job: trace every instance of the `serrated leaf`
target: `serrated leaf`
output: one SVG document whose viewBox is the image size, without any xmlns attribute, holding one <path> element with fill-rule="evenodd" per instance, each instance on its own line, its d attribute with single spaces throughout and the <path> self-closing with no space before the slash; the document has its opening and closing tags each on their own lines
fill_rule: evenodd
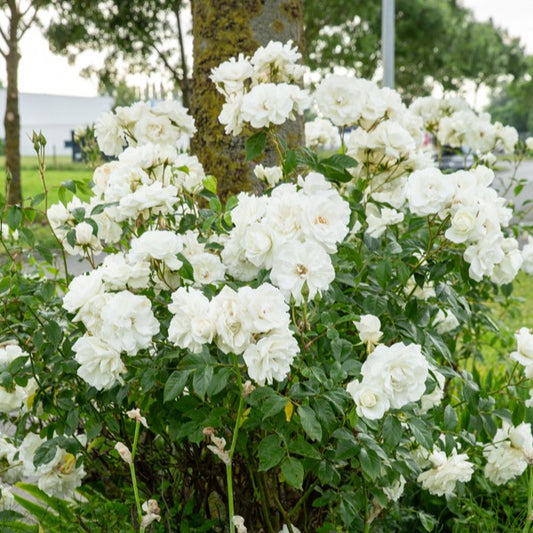
<svg viewBox="0 0 533 533">
<path fill-rule="evenodd" d="M 273 416 L 278 413 L 284 410 L 287 400 L 287 399 L 278 395 L 267 398 L 261 407 L 263 414 L 263 419 Z"/>
<path fill-rule="evenodd" d="M 261 131 L 246 139 L 246 162 L 257 158 L 265 151 L 267 137 L 266 132 Z"/>
<path fill-rule="evenodd" d="M 396 416 L 390 415 L 385 418 L 382 430 L 382 433 L 385 444 L 391 448 L 395 448 L 400 441 L 403 433 L 402 426 L 400 422 Z"/>
<path fill-rule="evenodd" d="M 12 231 L 18 229 L 21 223 L 22 219 L 22 211 L 20 207 L 16 205 L 12 205 L 7 211 L 6 216 L 6 220 L 7 224 Z"/>
<path fill-rule="evenodd" d="M 445 428 L 449 430 L 453 430 L 457 427 L 458 419 L 457 414 L 453 408 L 449 404 L 445 406 L 444 415 L 444 422 Z"/>
<path fill-rule="evenodd" d="M 193 388 L 196 394 L 203 400 L 209 387 L 215 369 L 211 366 L 207 366 L 200 370 L 196 370 L 193 377 Z"/>
<path fill-rule="evenodd" d="M 317 460 L 321 460 L 322 456 L 319 451 L 315 449 L 313 445 L 306 441 L 302 439 L 290 442 L 289 447 L 290 453 Z"/>
<path fill-rule="evenodd" d="M 304 469 L 302 463 L 298 460 L 292 457 L 287 457 L 283 462 L 281 466 L 281 471 L 282 479 L 290 485 L 297 489 L 301 490 L 303 482 L 304 474 Z"/>
<path fill-rule="evenodd" d="M 167 380 L 163 394 L 163 402 L 168 402 L 172 400 L 178 396 L 182 393 L 191 372 L 190 370 L 174 370 Z"/>
<path fill-rule="evenodd" d="M 260 442 L 258 447 L 259 465 L 259 471 L 267 471 L 280 463 L 285 455 L 285 451 L 282 446 L 281 438 L 277 435 L 269 435 Z"/>
<path fill-rule="evenodd" d="M 76 185 L 74 181 L 72 180 L 66 180 L 61 183 L 61 187 L 63 187 L 72 192 L 72 193 L 76 193 Z"/>
<path fill-rule="evenodd" d="M 368 477 L 375 480 L 380 473 L 381 469 L 381 460 L 377 454 L 374 450 L 370 449 L 361 448 L 360 454 L 360 458 L 361 466 L 363 471 Z"/>
<path fill-rule="evenodd" d="M 311 407 L 300 405 L 297 411 L 301 421 L 302 426 L 307 435 L 313 440 L 320 441 L 322 438 L 322 428 L 318 420 L 314 411 Z"/>
</svg>

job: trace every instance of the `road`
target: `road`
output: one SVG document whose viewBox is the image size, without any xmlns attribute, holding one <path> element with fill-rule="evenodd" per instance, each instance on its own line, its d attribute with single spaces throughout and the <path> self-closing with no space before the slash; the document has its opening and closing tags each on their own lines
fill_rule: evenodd
<svg viewBox="0 0 533 533">
<path fill-rule="evenodd" d="M 519 167 L 516 174 L 516 180 L 526 180 L 523 188 L 519 195 L 515 197 L 513 193 L 514 185 L 511 181 L 514 170 L 511 164 L 507 162 L 501 165 L 501 170 L 496 173 L 496 179 L 494 183 L 495 188 L 501 193 L 506 190 L 508 191 L 505 195 L 508 200 L 513 202 L 515 212 L 526 210 L 525 220 L 533 222 L 533 203 L 524 206 L 524 203 L 527 199 L 533 201 L 533 160 L 528 160 L 523 162 Z"/>
</svg>

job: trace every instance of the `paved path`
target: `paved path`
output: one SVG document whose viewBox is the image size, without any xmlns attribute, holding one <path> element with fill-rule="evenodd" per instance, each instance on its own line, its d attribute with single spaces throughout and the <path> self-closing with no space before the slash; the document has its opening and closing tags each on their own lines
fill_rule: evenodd
<svg viewBox="0 0 533 533">
<path fill-rule="evenodd" d="M 511 184 L 510 179 L 513 176 L 514 170 L 513 166 L 508 162 L 501 163 L 501 170 L 496 173 L 496 179 L 494 185 L 499 192 L 507 190 L 506 198 L 514 203 L 514 211 L 526 210 L 527 212 L 525 220 L 533 222 L 533 160 L 523 161 L 516 174 L 516 179 L 528 180 L 524 184 L 523 188 L 519 195 L 515 197 L 513 193 L 514 184 Z M 532 203 L 524 205 L 525 200 L 531 200 Z"/>
</svg>

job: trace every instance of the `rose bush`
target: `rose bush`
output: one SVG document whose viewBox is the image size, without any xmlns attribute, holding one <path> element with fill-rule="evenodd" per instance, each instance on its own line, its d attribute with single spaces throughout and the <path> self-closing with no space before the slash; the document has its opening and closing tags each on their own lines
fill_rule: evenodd
<svg viewBox="0 0 533 533">
<path fill-rule="evenodd" d="M 212 79 L 226 100 L 219 117 L 229 134 L 247 134 L 247 160 L 266 186 L 263 196 L 242 192 L 222 206 L 216 194 L 216 177 L 206 176 L 198 159 L 180 151 L 194 132 L 193 120 L 179 104 L 135 105 L 104 116 L 95 127 L 101 150 L 118 158 L 95 169 L 90 198 L 66 197 L 81 184 L 66 182 L 60 192 L 61 204 L 47 206 L 47 192 L 25 207 L 3 205 L 0 350 L 3 482 L 31 478 L 38 485 L 18 484 L 33 497 L 2 487 L 3 527 L 36 529 L 19 511 L 22 505 L 43 527 L 95 531 L 385 531 L 441 527 L 460 532 L 491 511 L 478 502 L 499 495 L 499 485 L 517 480 L 533 459 L 529 389 L 533 336 L 526 324 L 515 336 L 492 317 L 495 300 L 507 310 L 512 307 L 512 282 L 521 267 L 532 272 L 530 243 L 521 252 L 517 238 L 528 226 L 511 222 L 512 210 L 494 188 L 490 154 L 497 148 L 527 153 L 515 132 L 467 109 L 461 100 L 420 99 L 407 108 L 398 94 L 368 81 L 332 76 L 320 84 L 314 97 L 301 87 L 300 53 L 290 44 L 271 43 L 250 57 L 238 56 L 214 69 Z M 288 148 L 278 127 L 310 106 L 322 116 L 308 129 L 310 146 L 331 145 L 334 130 L 340 134 L 340 152 L 328 156 L 305 147 Z M 423 144 L 425 130 L 433 133 L 439 143 L 458 147 L 466 142 L 476 152 L 474 169 L 442 174 Z M 61 271 L 47 248 L 35 247 L 45 261 L 25 260 L 24 247 L 36 245 L 31 225 L 41 203 L 62 252 Z M 517 520 L 527 527 L 533 499 L 518 489 Z M 65 253 L 82 257 L 90 271 L 71 278 Z M 277 168 L 258 164 L 270 147 L 280 156 Z M 44 138 L 36 133 L 34 138 L 44 183 Z"/>
</svg>

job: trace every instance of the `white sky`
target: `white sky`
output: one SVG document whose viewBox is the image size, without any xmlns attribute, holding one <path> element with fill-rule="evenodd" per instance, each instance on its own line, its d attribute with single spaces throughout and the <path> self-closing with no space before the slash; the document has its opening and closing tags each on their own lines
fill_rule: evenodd
<svg viewBox="0 0 533 533">
<path fill-rule="evenodd" d="M 20 45 L 22 57 L 19 70 L 19 91 L 24 92 L 73 95 L 86 96 L 95 96 L 97 92 L 96 82 L 82 78 L 79 73 L 83 67 L 99 59 L 96 54 L 86 53 L 81 56 L 74 66 L 69 65 L 66 57 L 53 55 L 49 50 L 48 44 L 37 28 L 31 28 L 25 35 Z M 529 54 L 533 54 L 533 0 L 461 0 L 464 6 L 473 10 L 475 17 L 479 20 L 484 21 L 491 17 L 496 25 L 508 30 L 510 35 L 520 37 Z M 5 80 L 5 75 L 2 69 L 0 78 Z"/>
</svg>

